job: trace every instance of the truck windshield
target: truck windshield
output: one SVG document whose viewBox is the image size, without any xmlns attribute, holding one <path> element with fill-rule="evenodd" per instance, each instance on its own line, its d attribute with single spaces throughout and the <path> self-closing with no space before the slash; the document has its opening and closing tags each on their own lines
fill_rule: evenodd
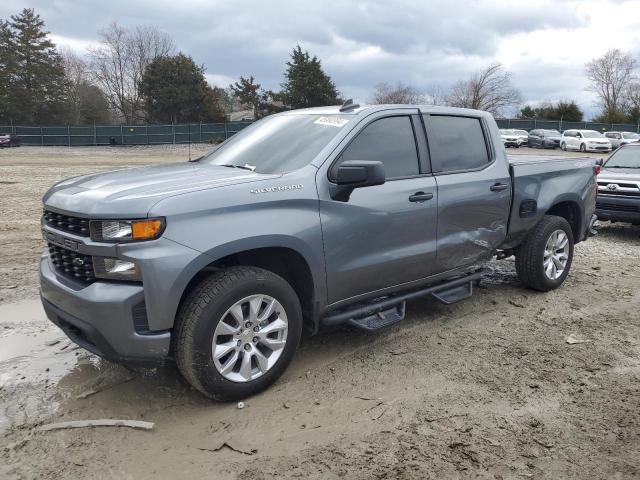
<svg viewBox="0 0 640 480">
<path fill-rule="evenodd" d="M 291 172 L 309 164 L 322 149 L 339 133 L 352 117 L 345 115 L 295 114 L 282 114 L 265 118 L 240 131 L 222 144 L 218 149 L 199 160 L 204 163 L 249 169 L 259 173 L 274 174 Z"/>
<path fill-rule="evenodd" d="M 627 168 L 640 169 L 640 148 L 636 147 L 627 147 L 617 150 L 604 165 L 605 168 Z"/>
</svg>

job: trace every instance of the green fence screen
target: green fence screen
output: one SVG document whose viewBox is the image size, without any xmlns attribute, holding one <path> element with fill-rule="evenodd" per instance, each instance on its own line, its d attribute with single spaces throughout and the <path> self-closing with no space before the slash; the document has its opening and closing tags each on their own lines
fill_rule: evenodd
<svg viewBox="0 0 640 480">
<path fill-rule="evenodd" d="M 640 133 L 640 124 L 610 124 L 591 122 L 572 122 L 552 120 L 524 119 L 496 119 L 499 128 L 520 129 L 528 131 L 535 129 L 553 129 L 561 131 L 573 129 L 595 130 L 600 132 L 611 131 L 623 131 Z"/>
<path fill-rule="evenodd" d="M 211 143 L 224 140 L 251 123 L 252 122 L 201 123 L 166 125 L 107 125 L 85 126 L 0 126 L 0 134 L 16 134 L 25 145 L 57 146 L 122 145 L 182 144 L 187 143 Z M 585 129 L 601 131 L 627 131 L 640 133 L 640 124 L 608 124 L 589 122 L 572 122 L 530 119 L 496 119 L 499 128 L 510 128 L 527 130 L 540 129 L 555 129 L 561 131 L 569 129 Z"/>
<path fill-rule="evenodd" d="M 24 145 L 59 146 L 118 145 L 143 145 L 166 144 L 201 143 L 210 143 L 222 141 L 249 125 L 252 122 L 227 122 L 225 123 L 206 123 L 163 125 L 107 125 L 85 126 L 0 126 L 0 134 L 14 134 L 18 136 Z"/>
</svg>

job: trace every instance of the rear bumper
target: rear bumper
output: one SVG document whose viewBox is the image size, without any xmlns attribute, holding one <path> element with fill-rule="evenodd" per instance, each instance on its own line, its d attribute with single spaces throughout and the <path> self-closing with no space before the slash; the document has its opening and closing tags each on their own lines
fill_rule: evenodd
<svg viewBox="0 0 640 480">
<path fill-rule="evenodd" d="M 40 261 L 41 297 L 44 309 L 49 319 L 60 328 L 73 342 L 97 355 L 112 361 L 129 365 L 153 365 L 161 363 L 169 355 L 170 339 L 169 331 L 140 334 L 135 329 L 136 316 L 145 315 L 144 293 L 142 285 L 111 282 L 96 282 L 88 286 L 80 286 L 56 274 L 51 268 L 48 256 L 44 255 Z"/>
<path fill-rule="evenodd" d="M 619 198 L 612 196 L 598 196 L 596 204 L 596 216 L 601 220 L 628 222 L 636 223 L 640 222 L 640 198 Z"/>
</svg>

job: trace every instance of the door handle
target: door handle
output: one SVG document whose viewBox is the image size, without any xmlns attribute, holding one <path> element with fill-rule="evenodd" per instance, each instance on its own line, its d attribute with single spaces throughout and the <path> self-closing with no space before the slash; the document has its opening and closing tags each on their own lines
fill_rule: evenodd
<svg viewBox="0 0 640 480">
<path fill-rule="evenodd" d="M 490 190 L 495 192 L 496 191 L 501 191 L 505 190 L 509 187 L 507 184 L 497 183 L 490 187 Z"/>
<path fill-rule="evenodd" d="M 429 193 L 427 193 L 420 191 L 421 192 L 417 192 L 409 197 L 409 201 L 412 202 L 423 202 L 429 200 L 433 198 L 433 193 L 427 192 Z"/>
</svg>

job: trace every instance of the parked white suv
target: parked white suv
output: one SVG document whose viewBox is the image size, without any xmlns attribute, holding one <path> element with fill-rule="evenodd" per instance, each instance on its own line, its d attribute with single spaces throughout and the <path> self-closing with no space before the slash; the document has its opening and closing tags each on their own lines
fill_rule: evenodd
<svg viewBox="0 0 640 480">
<path fill-rule="evenodd" d="M 609 152 L 612 150 L 612 146 L 608 138 L 607 138 L 602 134 L 594 130 L 567 130 L 563 132 L 560 143 L 561 150 L 578 150 L 582 152 Z"/>
</svg>

